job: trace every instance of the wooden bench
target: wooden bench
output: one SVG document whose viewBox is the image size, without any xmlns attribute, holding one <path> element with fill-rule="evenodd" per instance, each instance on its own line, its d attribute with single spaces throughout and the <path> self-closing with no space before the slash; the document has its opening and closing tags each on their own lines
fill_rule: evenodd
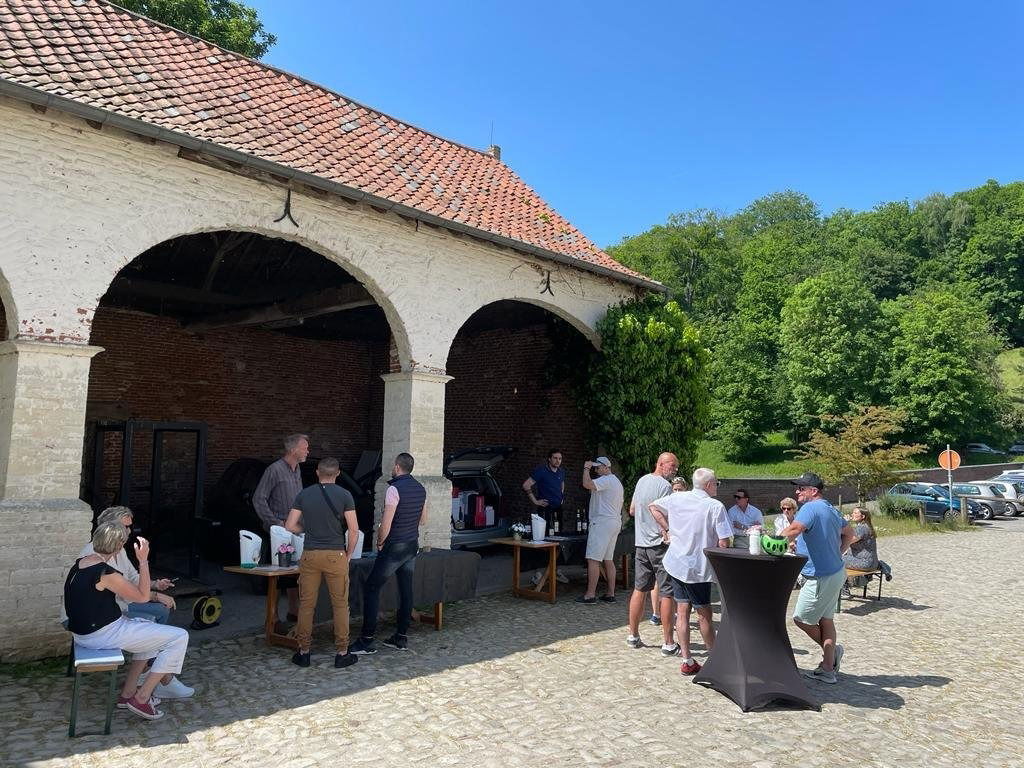
<svg viewBox="0 0 1024 768">
<path fill-rule="evenodd" d="M 851 578 L 866 577 L 872 577 L 878 580 L 878 595 L 872 599 L 880 600 L 882 595 L 882 583 L 884 575 L 880 568 L 876 568 L 871 570 L 862 570 L 846 568 L 846 572 L 847 586 Z M 866 579 L 863 586 L 862 598 L 867 598 L 868 579 Z M 836 612 L 840 612 L 843 593 L 841 590 L 837 603 Z"/>
<path fill-rule="evenodd" d="M 103 735 L 110 735 L 112 716 L 116 698 L 116 682 L 117 670 L 125 661 L 122 651 L 118 649 L 89 649 L 74 643 L 73 650 L 74 680 L 71 705 L 69 729 L 68 734 L 70 738 L 76 737 L 76 729 L 81 676 L 85 674 L 97 672 L 109 672 L 110 676 L 107 696 L 106 717 Z"/>
</svg>

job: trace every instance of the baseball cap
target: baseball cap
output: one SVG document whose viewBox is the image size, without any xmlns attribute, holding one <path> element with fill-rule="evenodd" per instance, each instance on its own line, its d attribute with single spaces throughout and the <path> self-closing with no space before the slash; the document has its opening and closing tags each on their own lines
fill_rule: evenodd
<svg viewBox="0 0 1024 768">
<path fill-rule="evenodd" d="M 594 464 L 600 464 L 608 467 L 612 467 L 610 459 L 604 456 L 600 456 L 593 461 Z"/>
<path fill-rule="evenodd" d="M 793 485 L 797 486 L 814 487 L 820 490 L 824 488 L 824 482 L 820 476 L 812 472 L 806 472 L 795 479 L 790 481 Z"/>
</svg>

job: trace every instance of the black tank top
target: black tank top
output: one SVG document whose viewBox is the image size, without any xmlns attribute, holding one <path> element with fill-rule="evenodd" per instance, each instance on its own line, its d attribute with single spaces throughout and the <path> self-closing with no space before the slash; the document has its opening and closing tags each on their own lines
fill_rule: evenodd
<svg viewBox="0 0 1024 768">
<path fill-rule="evenodd" d="M 65 610 L 68 616 L 68 629 L 75 634 L 84 635 L 94 632 L 120 618 L 122 614 L 113 592 L 108 589 L 96 590 L 96 584 L 103 575 L 119 572 L 104 561 L 80 570 L 77 560 L 69 571 L 64 587 L 64 600 Z"/>
</svg>

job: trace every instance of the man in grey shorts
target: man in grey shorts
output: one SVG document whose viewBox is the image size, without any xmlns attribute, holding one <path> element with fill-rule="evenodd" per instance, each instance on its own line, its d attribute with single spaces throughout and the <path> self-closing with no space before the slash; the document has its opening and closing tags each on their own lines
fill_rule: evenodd
<svg viewBox="0 0 1024 768">
<path fill-rule="evenodd" d="M 674 454 L 666 452 L 658 457 L 654 471 L 638 479 L 629 509 L 630 516 L 634 517 L 635 543 L 635 583 L 629 606 L 629 634 L 626 642 L 632 648 L 642 648 L 643 643 L 639 635 L 639 624 L 645 605 L 647 593 L 657 587 L 660 598 L 660 615 L 665 618 L 662 623 L 663 640 L 662 653 L 668 656 L 675 656 L 680 648 L 673 640 L 673 597 L 672 586 L 663 565 L 663 557 L 668 548 L 662 529 L 654 519 L 649 509 L 651 503 L 672 493 L 669 478 L 673 477 L 678 467 L 678 459 Z"/>
</svg>

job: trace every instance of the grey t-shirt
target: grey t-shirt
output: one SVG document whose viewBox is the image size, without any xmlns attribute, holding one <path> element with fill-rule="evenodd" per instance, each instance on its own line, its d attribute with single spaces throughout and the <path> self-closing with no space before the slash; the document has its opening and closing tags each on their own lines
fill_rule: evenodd
<svg viewBox="0 0 1024 768">
<path fill-rule="evenodd" d="M 635 547 L 656 547 L 664 543 L 661 529 L 649 511 L 649 504 L 670 494 L 672 485 L 663 477 L 653 472 L 640 478 L 637 482 L 631 502 L 634 510 Z"/>
<path fill-rule="evenodd" d="M 298 509 L 302 512 L 301 521 L 305 535 L 303 550 L 345 550 L 347 544 L 345 534 L 344 515 L 346 511 L 355 509 L 354 500 L 349 491 L 335 484 L 322 485 L 318 483 L 303 489 L 294 500 L 293 508 Z M 334 514 L 327 503 L 321 489 L 325 490 L 338 513 Z"/>
</svg>

